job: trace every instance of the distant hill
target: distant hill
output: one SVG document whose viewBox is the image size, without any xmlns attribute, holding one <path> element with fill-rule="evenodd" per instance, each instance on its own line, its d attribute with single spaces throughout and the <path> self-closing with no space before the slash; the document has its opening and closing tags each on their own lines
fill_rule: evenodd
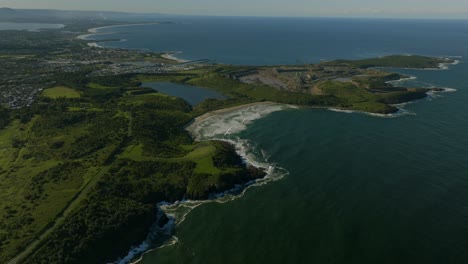
<svg viewBox="0 0 468 264">
<path fill-rule="evenodd" d="M 0 15 L 9 14 L 13 14 L 17 12 L 14 9 L 3 7 L 4 8 L 0 8 Z"/>
<path fill-rule="evenodd" d="M 58 10 L 36 9 L 14 9 L 3 7 L 5 8 L 0 8 L 0 21 L 31 21 L 33 22 L 50 21 L 85 20 L 96 20 L 100 21 L 111 20 L 117 21 L 121 20 L 130 21 L 145 21 L 168 17 L 168 15 L 155 13 L 153 14 L 144 14 L 120 12 L 102 11 L 78 11 Z"/>
</svg>

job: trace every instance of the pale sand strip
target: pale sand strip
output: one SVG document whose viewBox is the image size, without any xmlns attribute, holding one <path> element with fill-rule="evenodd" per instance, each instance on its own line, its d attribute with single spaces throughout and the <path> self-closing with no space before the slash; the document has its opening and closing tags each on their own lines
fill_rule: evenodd
<svg viewBox="0 0 468 264">
<path fill-rule="evenodd" d="M 102 29 L 108 28 L 121 27 L 140 26 L 149 25 L 153 25 L 162 24 L 159 22 L 155 22 L 151 23 L 144 23 L 126 24 L 111 25 L 107 26 L 99 27 L 88 29 L 89 34 L 80 35 L 76 38 L 80 39 L 85 40 L 90 36 L 102 34 L 109 34 L 107 33 L 99 33 L 98 31 Z"/>
<path fill-rule="evenodd" d="M 89 34 L 84 34 L 77 36 L 77 39 L 84 40 L 86 40 L 93 41 L 87 38 L 98 35 L 103 35 L 110 34 L 112 33 L 99 33 L 99 30 L 104 29 L 118 27 L 143 26 L 141 25 L 156 25 L 160 24 L 159 22 L 156 22 L 152 23 L 146 23 L 128 24 L 124 24 L 114 25 L 99 27 L 88 29 Z M 173 55 L 179 53 L 177 52 L 166 52 L 161 55 L 161 57 L 167 60 L 174 61 L 180 63 L 184 63 L 189 61 L 187 60 L 179 59 Z M 86 44 L 90 47 L 101 48 L 103 47 L 96 42 L 90 42 Z"/>
<path fill-rule="evenodd" d="M 192 125 L 203 121 L 209 118 L 217 115 L 221 115 L 227 113 L 232 112 L 246 108 L 247 108 L 260 105 L 279 105 L 278 103 L 270 102 L 254 102 L 256 103 L 245 104 L 222 109 L 211 111 L 204 114 L 194 119 L 192 123 L 189 125 Z"/>
<path fill-rule="evenodd" d="M 185 63 L 190 61 L 186 60 L 180 59 L 176 57 L 173 54 L 175 53 L 163 53 L 161 56 L 162 58 L 180 63 Z"/>
</svg>

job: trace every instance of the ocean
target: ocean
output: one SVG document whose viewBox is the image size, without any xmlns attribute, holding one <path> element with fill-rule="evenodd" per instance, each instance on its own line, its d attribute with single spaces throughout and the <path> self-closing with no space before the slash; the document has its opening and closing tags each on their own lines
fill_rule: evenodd
<svg viewBox="0 0 468 264">
<path fill-rule="evenodd" d="M 207 59 L 214 62 L 255 65 L 274 64 L 303 64 L 335 59 L 356 59 L 395 54 L 411 54 L 455 57 L 461 62 L 444 70 L 421 70 L 393 69 L 415 77 L 399 85 L 442 87 L 452 88 L 454 92 L 434 94 L 425 99 L 400 106 L 403 110 L 398 115 L 385 117 L 349 112 L 340 112 L 323 109 L 303 109 L 274 105 L 255 106 L 216 118 L 193 130 L 199 139 L 219 138 L 234 141 L 250 160 L 269 169 L 271 177 L 247 189 L 239 196 L 230 195 L 216 202 L 187 204 L 166 208 L 178 216 L 173 238 L 168 245 L 145 254 L 140 263 L 198 263 L 203 264 L 256 263 L 468 263 L 468 140 L 468 66 L 463 59 L 468 57 L 468 20 L 382 20 L 360 19 L 252 18 L 182 18 L 174 19 L 174 24 L 106 28 L 92 39 L 122 39 L 126 41 L 100 43 L 104 46 L 159 51 L 177 51 L 181 59 Z"/>
</svg>

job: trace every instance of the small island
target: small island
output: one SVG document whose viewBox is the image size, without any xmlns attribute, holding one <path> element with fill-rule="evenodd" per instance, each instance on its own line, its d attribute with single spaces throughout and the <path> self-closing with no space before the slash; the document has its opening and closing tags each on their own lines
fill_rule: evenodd
<svg viewBox="0 0 468 264">
<path fill-rule="evenodd" d="M 266 176 L 266 171 L 246 163 L 231 144 L 221 141 L 196 142 L 184 128 L 196 118 L 212 111 L 262 102 L 270 102 L 308 107 L 336 108 L 391 115 L 399 110 L 393 105 L 426 97 L 429 91 L 442 91 L 437 88 L 414 88 L 396 87 L 390 83 L 407 77 L 383 68 L 438 68 L 455 60 L 417 56 L 393 56 L 362 60 L 339 60 L 309 65 L 245 66 L 173 61 L 163 54 L 142 51 L 89 47 L 86 40 L 77 39 L 77 34 L 86 34 L 88 28 L 109 25 L 109 23 L 94 24 L 82 23 L 68 25 L 63 29 L 40 32 L 0 31 L 0 60 L 2 64 L 0 89 L 2 106 L 0 110 L 0 198 L 3 202 L 0 211 L 0 263 L 103 263 L 115 261 L 144 240 L 153 224 L 163 225 L 169 219 L 156 208 L 160 202 L 172 202 L 188 199 L 202 200 Z M 171 82 L 207 88 L 224 94 L 226 99 L 208 99 L 197 105 L 191 105 L 183 100 L 143 86 L 147 82 Z"/>
</svg>

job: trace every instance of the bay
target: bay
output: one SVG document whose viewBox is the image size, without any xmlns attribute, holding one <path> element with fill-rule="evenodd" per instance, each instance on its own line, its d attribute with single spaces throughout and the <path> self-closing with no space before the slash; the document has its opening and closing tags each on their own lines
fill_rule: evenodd
<svg viewBox="0 0 468 264">
<path fill-rule="evenodd" d="M 221 94 L 217 92 L 203 88 L 198 87 L 190 85 L 184 85 L 167 82 L 150 82 L 148 83 L 143 83 L 142 86 L 151 88 L 159 92 L 170 95 L 174 96 L 179 97 L 185 100 L 193 106 L 195 106 L 205 100 L 210 98 L 213 99 L 224 99 L 225 97 Z"/>
<path fill-rule="evenodd" d="M 355 113 L 341 113 L 324 110 L 291 109 L 273 113 L 248 125 L 246 130 L 226 137 L 248 140 L 266 155 L 269 162 L 290 171 L 283 179 L 249 190 L 240 198 L 227 203 L 209 203 L 195 208 L 175 230 L 176 244 L 146 254 L 141 263 L 409 263 L 468 263 L 468 118 L 468 92 L 466 74 L 468 67 L 464 60 L 468 55 L 468 21 L 451 20 L 292 19 L 286 18 L 180 18 L 176 24 L 140 26 L 108 29 L 110 34 L 94 38 L 126 38 L 126 42 L 107 42 L 102 45 L 113 47 L 147 49 L 155 51 L 180 51 L 183 59 L 201 59 L 234 64 L 298 64 L 343 58 L 355 59 L 395 54 L 415 54 L 437 56 L 456 56 L 462 62 L 443 71 L 396 70 L 418 78 L 402 84 L 409 86 L 436 86 L 456 89 L 455 93 L 442 93 L 404 106 L 406 114 L 393 118 L 384 118 Z"/>
</svg>

